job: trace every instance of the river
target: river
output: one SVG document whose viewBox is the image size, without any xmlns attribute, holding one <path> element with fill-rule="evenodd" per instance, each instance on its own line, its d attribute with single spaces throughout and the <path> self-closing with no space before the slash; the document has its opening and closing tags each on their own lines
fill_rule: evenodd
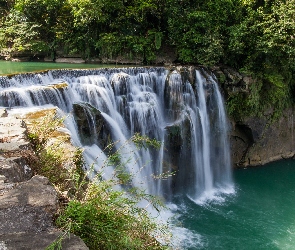
<svg viewBox="0 0 295 250">
<path fill-rule="evenodd" d="M 219 249 L 233 249 L 242 250 L 263 249 L 267 250 L 272 249 L 295 249 L 295 161 L 291 160 L 286 160 L 269 164 L 265 166 L 261 167 L 242 169 L 235 169 L 233 172 L 233 179 L 234 187 L 231 192 L 225 192 L 203 202 L 194 202 L 185 195 L 175 196 L 168 206 L 175 216 L 175 223 L 178 225 L 176 234 L 182 242 L 184 249 L 206 249 L 210 250 Z M 19 72 L 28 72 L 47 69 L 58 68 L 92 68 L 107 67 L 107 65 L 74 64 L 36 63 L 16 63 L 0 61 L 0 74 L 13 74 Z"/>
<path fill-rule="evenodd" d="M 295 160 L 285 160 L 276 162 L 260 167 L 234 170 L 235 193 L 228 195 L 223 195 L 214 200 L 201 205 L 198 205 L 188 199 L 176 199 L 178 220 L 184 227 L 195 233 L 192 242 L 188 241 L 184 241 L 185 249 L 226 249 L 248 250 L 259 249 L 268 250 L 295 249 Z"/>
<path fill-rule="evenodd" d="M 111 68 L 117 67 L 116 65 L 98 64 L 78 64 L 64 63 L 42 62 L 16 62 L 4 61 L 0 60 L 0 75 L 2 75 L 20 73 L 39 71 L 51 69 L 83 69 L 100 68 L 113 67 Z"/>
</svg>

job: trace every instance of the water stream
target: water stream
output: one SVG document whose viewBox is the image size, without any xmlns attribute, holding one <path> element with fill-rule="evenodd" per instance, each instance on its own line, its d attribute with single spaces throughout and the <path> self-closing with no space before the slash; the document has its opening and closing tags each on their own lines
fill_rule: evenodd
<svg viewBox="0 0 295 250">
<path fill-rule="evenodd" d="M 75 145 L 84 147 L 84 156 L 90 165 L 94 165 L 94 171 L 100 171 L 107 156 L 104 150 L 107 139 L 116 142 L 115 147 L 121 149 L 121 159 L 125 164 L 126 170 L 133 175 L 132 185 L 143 189 L 150 194 L 162 196 L 169 204 L 175 201 L 175 197 L 184 197 L 197 205 L 207 204 L 208 201 L 220 200 L 224 196 L 234 193 L 228 141 L 228 126 L 223 102 L 215 76 L 201 68 L 192 70 L 192 78 L 177 70 L 168 70 L 164 68 L 123 68 L 120 69 L 60 70 L 53 70 L 42 73 L 32 73 L 16 75 L 11 77 L 0 76 L 0 106 L 11 109 L 54 106 L 59 108 L 67 117 L 66 124 L 72 135 L 72 140 Z M 148 148 L 138 149 L 131 143 L 126 143 L 135 132 L 160 141 L 162 145 L 159 150 Z M 169 173 L 176 173 L 172 177 L 165 179 L 152 177 Z M 104 169 L 106 179 L 112 175 L 112 166 Z"/>
<path fill-rule="evenodd" d="M 71 115 L 74 105 L 86 103 L 83 107 L 84 116 L 87 118 L 89 130 L 97 140 L 91 141 L 103 150 L 99 144 L 97 135 L 101 132 L 96 130 L 95 119 L 91 118 L 91 110 L 96 109 L 100 114 L 103 124 L 107 128 L 108 134 L 119 149 L 124 144 L 123 158 L 127 161 L 130 152 L 134 152 L 139 160 L 128 162 L 126 167 L 134 176 L 133 184 L 137 186 L 142 185 L 151 194 L 159 195 L 169 199 L 179 192 L 184 192 L 193 200 L 198 202 L 204 199 L 213 198 L 215 193 L 232 186 L 227 133 L 227 123 L 222 99 L 216 82 L 212 76 L 201 69 L 195 71 L 196 77 L 195 82 L 190 82 L 186 79 L 176 70 L 169 72 L 163 68 L 131 68 L 125 69 L 91 70 L 55 70 L 44 73 L 17 75 L 11 78 L 1 77 L 0 105 L 7 108 L 41 106 L 50 104 Z M 138 150 L 133 146 L 125 143 L 135 132 L 160 141 L 163 145 L 159 151 L 148 149 Z M 144 185 L 146 177 L 156 176 L 173 171 L 177 172 L 176 177 L 168 181 L 152 179 Z M 95 155 L 90 146 L 85 154 Z M 78 126 L 69 125 L 70 129 Z M 73 135 L 79 132 L 72 131 Z M 80 139 L 84 134 L 79 134 Z"/>
</svg>

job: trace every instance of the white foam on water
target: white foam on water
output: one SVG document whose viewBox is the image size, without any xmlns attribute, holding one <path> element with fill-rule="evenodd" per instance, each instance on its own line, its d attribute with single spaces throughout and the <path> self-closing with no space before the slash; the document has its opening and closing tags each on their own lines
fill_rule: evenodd
<svg viewBox="0 0 295 250">
<path fill-rule="evenodd" d="M 190 197 L 192 196 L 187 195 L 188 198 L 196 204 L 202 206 L 212 203 L 216 204 L 221 204 L 225 202 L 227 197 L 230 196 L 234 195 L 236 194 L 236 190 L 234 186 L 235 185 L 226 185 L 228 186 L 218 188 L 214 188 L 208 191 L 207 190 L 202 193 L 201 195 L 196 198 Z"/>
<path fill-rule="evenodd" d="M 185 206 L 181 205 L 177 205 L 173 203 L 169 203 L 165 206 L 167 206 L 167 210 L 161 211 L 160 216 L 166 223 L 168 222 L 170 232 L 171 232 L 172 236 L 170 240 L 170 245 L 169 245 L 173 250 L 184 249 L 197 249 L 202 248 L 207 245 L 206 244 L 205 238 L 196 232 L 188 229 L 182 226 L 181 227 L 181 222 L 179 221 L 180 213 L 181 213 L 185 212 L 186 208 Z"/>
</svg>

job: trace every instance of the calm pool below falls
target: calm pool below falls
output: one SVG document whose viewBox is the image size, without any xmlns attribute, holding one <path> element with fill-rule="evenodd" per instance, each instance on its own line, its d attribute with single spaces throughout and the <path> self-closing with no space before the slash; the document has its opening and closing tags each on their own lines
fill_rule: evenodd
<svg viewBox="0 0 295 250">
<path fill-rule="evenodd" d="M 234 170 L 235 191 L 233 194 L 223 195 L 202 204 L 197 204 L 186 198 L 179 198 L 174 201 L 177 205 L 178 221 L 186 228 L 195 234 L 191 240 L 185 240 L 183 242 L 185 249 L 233 249 L 242 250 L 265 249 L 263 250 L 295 249 L 295 160 L 284 160 L 261 167 Z"/>
</svg>

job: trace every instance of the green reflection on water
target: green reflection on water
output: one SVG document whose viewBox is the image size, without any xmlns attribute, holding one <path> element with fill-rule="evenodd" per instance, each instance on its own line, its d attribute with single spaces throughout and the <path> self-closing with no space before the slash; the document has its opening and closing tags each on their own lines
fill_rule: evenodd
<svg viewBox="0 0 295 250">
<path fill-rule="evenodd" d="M 76 64 L 64 63 L 42 62 L 19 62 L 1 61 L 0 59 L 0 75 L 14 74 L 19 73 L 32 72 L 45 70 L 52 69 L 85 69 L 102 68 L 127 67 L 126 65 L 119 65 L 97 64 Z M 128 64 L 128 67 L 131 67 L 131 65 L 129 66 Z"/>
</svg>

